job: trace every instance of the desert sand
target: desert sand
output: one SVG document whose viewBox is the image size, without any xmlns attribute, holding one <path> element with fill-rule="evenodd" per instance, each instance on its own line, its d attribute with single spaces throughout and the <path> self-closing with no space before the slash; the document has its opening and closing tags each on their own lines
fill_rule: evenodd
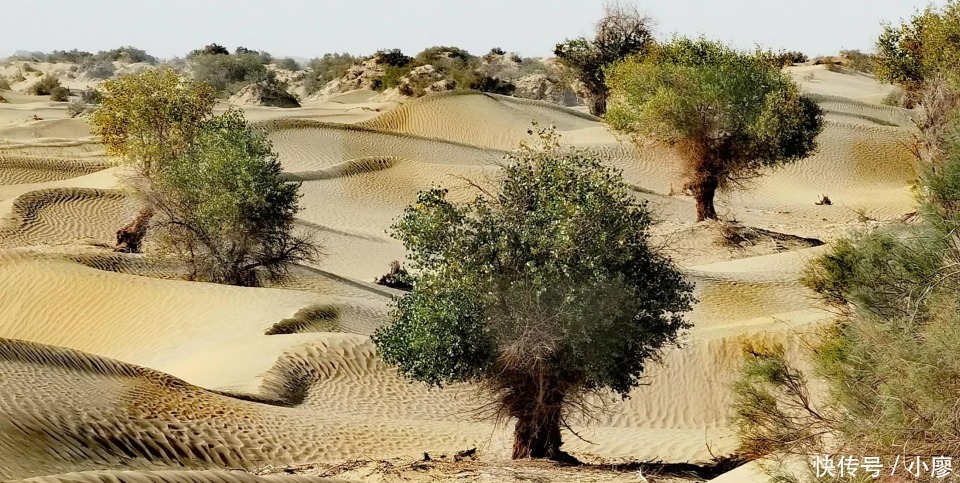
<svg viewBox="0 0 960 483">
<path fill-rule="evenodd" d="M 807 66 L 792 68 L 794 77 L 828 112 L 818 154 L 757 180 L 748 190 L 726 194 L 717 208 L 742 226 L 734 243 L 724 241 L 725 229 L 716 223 L 694 224 L 694 201 L 680 193 L 679 160 L 664 148 L 637 149 L 581 110 L 475 92 L 441 94 L 407 102 L 371 102 L 374 92 L 358 92 L 289 109 L 244 106 L 246 117 L 268 131 L 289 178 L 302 181 L 301 227 L 318 233 L 327 255 L 316 266 L 297 268 L 295 281 L 280 287 L 242 288 L 183 281 L 177 269 L 138 255 L 115 254 L 109 249 L 115 232 L 139 209 L 116 178 L 121 169 L 107 159 L 84 118 L 69 119 L 65 104 L 14 92 L 3 92 L 9 103 L 0 104 L 0 479 L 39 481 L 233 482 L 322 481 L 322 475 L 380 482 L 376 464 L 309 476 L 264 475 L 286 467 L 364 461 L 410 461 L 477 448 L 479 460 L 496 465 L 510 457 L 510 430 L 473 417 L 477 403 L 471 386 L 432 388 L 405 380 L 379 360 L 368 336 L 387 320 L 390 298 L 400 293 L 370 283 L 405 252 L 385 231 L 419 191 L 440 184 L 462 199 L 470 195 L 462 180 L 494 177 L 504 154 L 526 138 L 532 121 L 555 126 L 565 142 L 599 151 L 658 212 L 657 237 L 694 282 L 699 301 L 689 318 L 695 325 L 680 347 L 669 351 L 663 366 L 650 368 L 646 382 L 625 401 L 613 401 L 597 420 L 580 422 L 565 438 L 567 450 L 588 460 L 700 463 L 733 451 L 737 443 L 729 424 L 730 389 L 744 339 L 778 340 L 797 354 L 807 333 L 833 315 L 797 282 L 804 263 L 848 231 L 871 224 L 897 223 L 913 210 L 914 161 L 902 142 L 910 140 L 913 112 L 879 104 L 890 88 L 866 76 Z M 716 481 L 760 481 L 748 466 Z M 477 480 L 506 481 L 506 476 L 480 471 Z M 608 481 L 644 481 L 626 472 Z M 554 473 L 555 481 L 572 481 L 571 473 Z M 828 195 L 833 205 L 816 205 L 821 195 Z"/>
</svg>

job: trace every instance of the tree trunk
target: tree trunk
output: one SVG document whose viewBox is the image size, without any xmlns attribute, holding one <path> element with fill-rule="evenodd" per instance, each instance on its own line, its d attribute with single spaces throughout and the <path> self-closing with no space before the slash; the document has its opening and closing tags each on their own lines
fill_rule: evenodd
<svg viewBox="0 0 960 483">
<path fill-rule="evenodd" d="M 563 394 L 555 393 L 546 397 L 544 401 L 537 401 L 525 407 L 522 414 L 518 414 L 514 432 L 513 459 L 536 458 L 544 458 L 567 463 L 579 463 L 576 458 L 560 449 L 562 445 L 562 438 L 561 434 Z"/>
<path fill-rule="evenodd" d="M 700 222 L 706 220 L 717 220 L 717 215 L 714 203 L 714 199 L 719 183 L 716 177 L 710 176 L 692 188 L 696 203 L 697 211 L 697 221 Z"/>
<path fill-rule="evenodd" d="M 145 206 L 140 211 L 135 219 L 121 229 L 117 231 L 114 251 L 128 253 L 140 253 L 142 241 L 146 234 L 149 223 L 154 214 L 153 207 Z"/>
<path fill-rule="evenodd" d="M 588 106 L 591 114 L 598 117 L 604 117 L 607 111 L 607 103 L 608 93 L 605 91 L 591 92 L 588 99 Z"/>
<path fill-rule="evenodd" d="M 513 459 L 534 458 L 546 458 L 555 459 L 563 452 L 559 449 L 562 444 L 560 429 L 559 413 L 558 416 L 539 423 L 531 419 L 518 419 L 515 427 L 514 436 Z"/>
</svg>

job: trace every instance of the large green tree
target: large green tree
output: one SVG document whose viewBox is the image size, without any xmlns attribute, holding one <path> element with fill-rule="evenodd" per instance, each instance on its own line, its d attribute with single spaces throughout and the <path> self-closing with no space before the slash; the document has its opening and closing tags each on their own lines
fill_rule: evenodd
<svg viewBox="0 0 960 483">
<path fill-rule="evenodd" d="M 607 78 L 611 91 L 611 107 L 606 120 L 615 130 L 632 135 L 638 143 L 655 142 L 675 147 L 686 161 L 686 188 L 692 192 L 696 200 L 698 221 L 717 218 L 714 200 L 717 190 L 761 174 L 765 168 L 778 166 L 804 158 L 816 150 L 816 138 L 822 129 L 822 110 L 814 101 L 802 95 L 794 82 L 762 54 L 747 54 L 729 48 L 718 42 L 678 38 L 669 43 L 657 46 L 644 58 L 634 58 L 618 63 L 608 70 Z"/>
<path fill-rule="evenodd" d="M 588 106 L 592 115 L 602 116 L 606 113 L 609 90 L 605 80 L 605 68 L 631 55 L 644 54 L 654 42 L 650 18 L 642 14 L 635 8 L 617 4 L 607 6 L 604 15 L 597 24 L 594 38 L 590 39 L 582 37 L 565 41 L 556 45 L 555 54 L 560 63 L 570 69 L 586 93 Z"/>
<path fill-rule="evenodd" d="M 561 449 L 561 429 L 575 408 L 582 408 L 583 396 L 595 390 L 610 390 L 625 397 L 638 384 L 646 366 L 688 326 L 682 315 L 692 304 L 691 287 L 671 261 L 650 245 L 651 216 L 645 204 L 636 201 L 619 175 L 604 166 L 600 158 L 592 152 L 562 148 L 551 131 L 539 131 L 540 147 L 525 147 L 510 157 L 498 188 L 463 205 L 450 202 L 441 188 L 423 192 L 394 225 L 395 235 L 408 247 L 416 279 L 412 292 L 395 300 L 390 323 L 372 336 L 384 360 L 412 378 L 429 383 L 477 382 L 488 391 L 498 420 L 515 419 L 513 458 L 569 458 Z"/>
</svg>

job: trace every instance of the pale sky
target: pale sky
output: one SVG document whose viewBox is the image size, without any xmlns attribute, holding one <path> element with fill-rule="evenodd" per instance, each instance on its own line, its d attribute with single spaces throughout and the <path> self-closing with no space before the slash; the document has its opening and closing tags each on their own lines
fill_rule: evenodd
<svg viewBox="0 0 960 483">
<path fill-rule="evenodd" d="M 36 51 L 76 48 L 93 52 L 130 44 L 166 59 L 215 42 L 232 50 L 238 46 L 267 51 L 277 56 L 313 57 L 328 52 L 371 53 L 382 48 L 400 48 L 410 56 L 432 45 L 455 45 L 479 55 L 496 46 L 528 56 L 548 56 L 558 40 L 590 34 L 606 0 L 233 0 L 24 0 L 7 2 L 0 6 L 0 58 L 19 50 Z M 871 50 L 882 21 L 898 21 L 928 4 L 929 0 L 627 0 L 655 18 L 658 37 L 667 37 L 674 33 L 691 36 L 702 34 L 746 49 L 758 45 L 774 49 L 799 50 L 811 55 L 835 53 L 841 49 Z"/>
</svg>

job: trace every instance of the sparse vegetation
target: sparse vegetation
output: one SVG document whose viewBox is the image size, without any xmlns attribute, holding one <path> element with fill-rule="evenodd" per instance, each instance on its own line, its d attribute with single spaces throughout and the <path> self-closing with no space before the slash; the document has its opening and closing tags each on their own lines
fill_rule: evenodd
<svg viewBox="0 0 960 483">
<path fill-rule="evenodd" d="M 638 204 L 620 177 L 591 152 L 562 148 L 552 131 L 538 130 L 541 146 L 520 148 L 505 166 L 498 192 L 461 205 L 449 202 L 443 189 L 424 191 L 394 225 L 394 234 L 409 250 L 417 280 L 409 294 L 396 300 L 391 313 L 392 323 L 377 330 L 373 338 L 383 359 L 411 378 L 437 385 L 464 381 L 479 382 L 490 398 L 490 414 L 500 420 L 515 419 L 513 458 L 571 459 L 563 450 L 560 430 L 578 411 L 589 409 L 583 397 L 603 388 L 624 396 L 637 384 L 649 361 L 657 361 L 663 348 L 676 342 L 680 332 L 689 325 L 681 318 L 692 302 L 691 287 L 672 263 L 649 245 L 650 214 L 644 204 Z"/>
<path fill-rule="evenodd" d="M 277 67 L 290 71 L 297 71 L 301 70 L 300 64 L 293 58 L 288 57 L 275 62 Z"/>
<path fill-rule="evenodd" d="M 50 94 L 50 100 L 57 102 L 65 102 L 69 101 L 70 91 L 68 88 L 58 86 L 51 89 Z"/>
<path fill-rule="evenodd" d="M 5 77 L 1 76 L 0 77 L 0 91 L 5 90 L 11 90 L 11 87 L 9 82 Z"/>
<path fill-rule="evenodd" d="M 313 59 L 309 64 L 304 88 L 308 95 L 317 92 L 325 85 L 331 81 L 342 77 L 359 59 L 347 53 L 327 53 L 323 57 Z"/>
<path fill-rule="evenodd" d="M 643 15 L 634 7 L 615 4 L 607 7 L 604 16 L 599 22 L 593 39 L 581 38 L 566 41 L 557 45 L 554 52 L 560 63 L 570 69 L 586 91 L 587 101 L 591 114 L 601 116 L 606 114 L 609 91 L 605 70 L 614 63 L 635 55 L 642 55 L 654 44 L 651 19 Z"/>
<path fill-rule="evenodd" d="M 696 199 L 698 221 L 717 218 L 714 200 L 716 191 L 760 175 L 762 169 L 781 165 L 804 158 L 816 149 L 816 138 L 823 126 L 823 111 L 814 101 L 800 94 L 798 87 L 778 68 L 772 66 L 761 57 L 735 51 L 715 41 L 680 39 L 655 47 L 645 58 L 622 61 L 610 68 L 608 79 L 611 91 L 611 109 L 606 119 L 614 129 L 632 135 L 637 142 L 653 141 L 676 148 L 687 160 L 685 189 L 690 190 Z"/>
<path fill-rule="evenodd" d="M 242 87 L 249 84 L 267 80 L 275 74 L 265 66 L 270 60 L 269 56 L 249 49 L 238 49 L 235 54 L 222 53 L 221 47 L 214 44 L 201 50 L 195 51 L 188 56 L 194 80 L 210 85 L 219 96 L 227 96 L 233 94 Z"/>
<path fill-rule="evenodd" d="M 904 107 L 905 93 L 903 89 L 898 87 L 885 96 L 880 102 L 884 105 L 895 107 Z"/>
<path fill-rule="evenodd" d="M 28 88 L 28 93 L 32 95 L 41 96 L 48 96 L 52 94 L 54 89 L 62 87 L 60 81 L 55 76 L 46 75 Z"/>
<path fill-rule="evenodd" d="M 840 53 L 845 60 L 845 66 L 855 71 L 870 74 L 874 74 L 876 56 L 873 54 L 865 53 L 858 50 L 841 50 Z"/>
</svg>

